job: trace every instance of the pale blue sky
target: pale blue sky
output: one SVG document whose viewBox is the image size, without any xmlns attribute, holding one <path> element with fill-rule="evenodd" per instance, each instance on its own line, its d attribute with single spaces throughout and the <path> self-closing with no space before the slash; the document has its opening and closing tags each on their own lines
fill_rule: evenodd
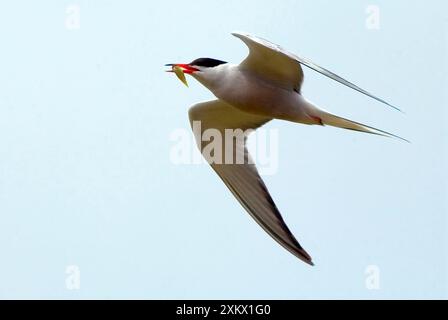
<svg viewBox="0 0 448 320">
<path fill-rule="evenodd" d="M 448 298 L 446 135 L 448 12 L 446 1 L 322 1 L 190 1 L 95 1 L 11 1 L 3 6 L 0 15 L 1 60 L 0 65 L 0 298 L 357 298 Z M 169 158 L 171 132 L 177 128 L 188 128 L 187 110 L 191 104 L 211 98 L 210 92 L 191 80 L 189 90 L 170 74 L 163 73 L 165 62 L 188 62 L 203 55 L 237 63 L 246 55 L 246 47 L 229 33 L 239 29 L 269 39 L 336 72 L 404 109 L 405 116 L 306 69 L 304 96 L 333 112 L 410 138 L 412 144 L 337 129 L 305 126 L 276 121 L 266 127 L 280 130 L 279 171 L 265 180 L 287 223 L 316 262 L 316 267 L 308 267 L 279 246 L 248 216 L 208 166 L 173 165 Z M 65 270 L 68 265 L 77 265 L 81 272 L 81 289 L 67 291 Z M 367 290 L 365 284 L 365 268 L 375 264 L 380 270 L 380 290 Z M 65 27 L 66 9 L 72 3 L 80 7 L 80 30 L 70 30 Z M 380 10 L 380 30 L 370 30 L 365 27 L 367 5 L 377 5 Z"/>
</svg>

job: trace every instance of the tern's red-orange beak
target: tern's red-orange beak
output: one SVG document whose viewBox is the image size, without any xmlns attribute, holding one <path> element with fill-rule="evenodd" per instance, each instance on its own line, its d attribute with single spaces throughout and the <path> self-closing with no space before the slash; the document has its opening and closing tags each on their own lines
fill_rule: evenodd
<svg viewBox="0 0 448 320">
<path fill-rule="evenodd" d="M 183 72 L 187 74 L 191 74 L 197 71 L 199 71 L 199 69 L 195 68 L 188 64 L 167 64 L 164 66 L 177 67 L 182 68 Z M 173 72 L 172 68 L 171 70 L 167 70 L 167 72 Z"/>
</svg>

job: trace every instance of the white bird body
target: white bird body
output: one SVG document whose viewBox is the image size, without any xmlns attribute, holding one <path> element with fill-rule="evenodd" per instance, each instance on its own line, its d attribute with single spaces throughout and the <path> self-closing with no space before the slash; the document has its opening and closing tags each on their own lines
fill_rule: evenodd
<svg viewBox="0 0 448 320">
<path fill-rule="evenodd" d="M 308 264 L 313 264 L 311 258 L 298 242 L 285 223 L 267 188 L 253 163 L 246 147 L 246 138 L 240 139 L 233 137 L 229 138 L 223 133 L 228 129 L 254 130 L 273 119 L 280 119 L 305 124 L 328 125 L 391 137 L 397 137 L 391 134 L 332 114 L 318 108 L 302 96 L 301 89 L 304 77 L 301 64 L 368 96 L 395 108 L 386 102 L 333 73 L 304 58 L 299 57 L 266 40 L 245 34 L 232 33 L 247 45 L 250 52 L 246 59 L 237 66 L 223 61 L 207 58 L 200 58 L 189 64 L 169 64 L 174 68 L 180 68 L 186 73 L 192 76 L 207 88 L 216 96 L 217 100 L 200 103 L 189 109 L 189 116 L 192 127 L 196 121 L 201 123 L 201 135 L 195 137 L 202 153 L 208 142 L 202 140 L 202 133 L 209 129 L 214 129 L 223 134 L 221 139 L 232 139 L 230 144 L 223 140 L 221 160 L 209 159 L 204 155 L 211 166 L 245 209 L 269 235 L 289 251 Z M 236 157 L 243 156 L 244 163 L 223 161 L 230 151 L 232 160 Z"/>
<path fill-rule="evenodd" d="M 225 64 L 197 73 L 191 75 L 212 92 L 216 97 L 245 112 L 275 119 L 285 120 L 307 124 L 321 124 L 311 115 L 318 112 L 316 108 L 302 97 L 297 91 L 279 86 L 279 84 L 269 79 L 263 78 L 250 71 L 245 69 L 238 65 L 230 64 Z"/>
</svg>

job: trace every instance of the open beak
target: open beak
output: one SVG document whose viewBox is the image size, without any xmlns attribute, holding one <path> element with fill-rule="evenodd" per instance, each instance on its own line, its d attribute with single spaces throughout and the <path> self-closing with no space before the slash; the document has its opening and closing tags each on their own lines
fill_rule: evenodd
<svg viewBox="0 0 448 320">
<path fill-rule="evenodd" d="M 186 79 L 185 74 L 191 74 L 196 71 L 200 71 L 199 70 L 193 67 L 188 64 L 167 64 L 164 66 L 170 66 L 172 70 L 167 70 L 167 72 L 171 72 L 175 73 L 179 80 L 183 83 L 188 87 L 188 83 Z"/>
<path fill-rule="evenodd" d="M 164 66 L 168 66 L 173 68 L 171 70 L 167 70 L 167 72 L 175 72 L 174 70 L 176 67 L 181 69 L 184 72 L 182 73 L 191 74 L 199 70 L 193 67 L 188 64 L 167 64 Z"/>
</svg>

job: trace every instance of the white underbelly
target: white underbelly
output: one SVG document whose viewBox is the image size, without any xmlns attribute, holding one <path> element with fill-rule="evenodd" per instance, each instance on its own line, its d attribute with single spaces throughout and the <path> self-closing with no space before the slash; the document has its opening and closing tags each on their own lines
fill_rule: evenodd
<svg viewBox="0 0 448 320">
<path fill-rule="evenodd" d="M 304 99 L 296 91 L 284 89 L 262 80 L 256 77 L 241 72 L 232 74 L 232 79 L 226 78 L 214 92 L 217 97 L 238 108 L 243 111 L 273 118 L 305 123 L 313 123 L 316 121 L 310 117 L 307 112 L 306 104 L 303 103 Z"/>
</svg>

